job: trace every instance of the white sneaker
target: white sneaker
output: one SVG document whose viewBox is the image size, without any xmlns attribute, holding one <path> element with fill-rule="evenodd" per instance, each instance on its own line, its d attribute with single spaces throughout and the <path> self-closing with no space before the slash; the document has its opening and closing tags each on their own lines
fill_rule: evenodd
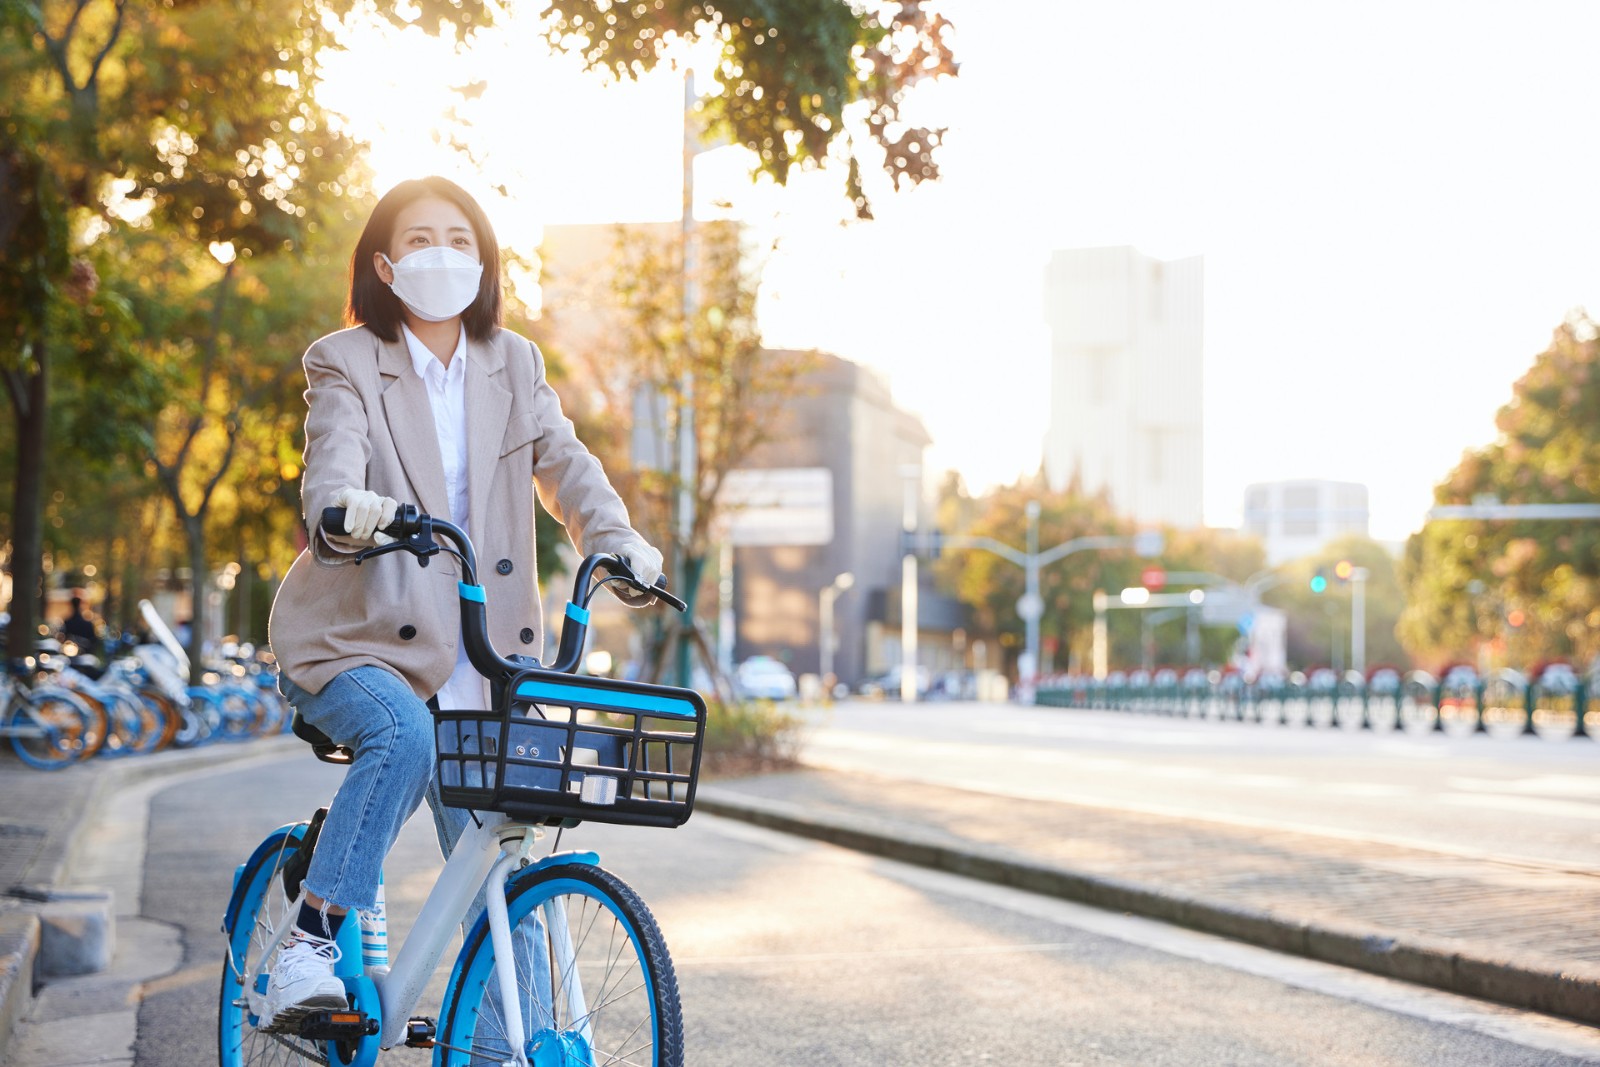
<svg viewBox="0 0 1600 1067">
<path fill-rule="evenodd" d="M 344 1010 L 349 1006 L 344 985 L 334 974 L 334 966 L 341 954 L 336 942 L 315 937 L 296 929 L 280 952 L 270 975 L 267 992 L 267 1017 L 258 1028 L 265 1030 L 292 1030 L 295 1023 L 311 1012 L 321 1010 Z"/>
</svg>

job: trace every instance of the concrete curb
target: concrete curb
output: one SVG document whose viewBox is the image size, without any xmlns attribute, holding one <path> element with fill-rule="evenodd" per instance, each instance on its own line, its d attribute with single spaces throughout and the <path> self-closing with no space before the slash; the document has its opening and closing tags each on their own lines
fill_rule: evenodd
<svg viewBox="0 0 1600 1067">
<path fill-rule="evenodd" d="M 1547 960 L 1489 958 L 1475 953 L 1473 946 L 1430 940 L 1413 932 L 1343 928 L 1221 902 L 1195 899 L 1162 888 L 1018 859 L 979 845 L 957 843 L 863 814 L 849 823 L 784 802 L 741 795 L 711 785 L 696 792 L 697 810 L 907 863 L 1112 910 L 1130 913 L 1268 948 L 1497 1003 L 1600 1025 L 1600 968 L 1566 966 Z"/>
<path fill-rule="evenodd" d="M 197 769 L 292 752 L 305 743 L 287 734 L 238 744 L 215 744 L 193 749 L 169 751 L 90 764 L 98 771 L 86 789 L 69 801 L 73 806 L 50 833 L 28 873 L 31 890 L 37 890 L 41 902 L 35 907 L 0 913 L 0 1063 L 6 1062 L 13 1023 L 23 1015 L 43 974 L 36 972 L 44 961 L 40 951 L 44 940 L 41 916 L 63 887 L 81 849 L 84 829 L 116 791 L 148 780 Z M 80 947 L 94 958 L 109 961 L 115 949 L 114 903 L 105 899 L 103 922 L 87 921 L 79 923 L 94 942 Z M 54 952 L 73 957 L 79 948 L 58 942 Z"/>
</svg>

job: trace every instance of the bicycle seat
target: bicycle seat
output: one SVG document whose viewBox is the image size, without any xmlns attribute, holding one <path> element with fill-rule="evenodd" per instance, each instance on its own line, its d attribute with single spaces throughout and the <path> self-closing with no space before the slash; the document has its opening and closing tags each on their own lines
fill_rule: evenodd
<svg viewBox="0 0 1600 1067">
<path fill-rule="evenodd" d="M 335 764 L 345 765 L 351 763 L 354 757 L 353 749 L 335 742 L 319 729 L 302 718 L 299 711 L 293 713 L 291 729 L 295 735 L 312 746 L 314 753 L 319 760 Z"/>
</svg>

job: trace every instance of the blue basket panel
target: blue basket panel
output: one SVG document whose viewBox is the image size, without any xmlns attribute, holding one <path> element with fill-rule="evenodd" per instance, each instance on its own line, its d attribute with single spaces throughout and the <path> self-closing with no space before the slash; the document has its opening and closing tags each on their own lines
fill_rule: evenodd
<svg viewBox="0 0 1600 1067">
<path fill-rule="evenodd" d="M 535 701 L 544 701 L 600 710 L 630 711 L 693 719 L 699 714 L 695 705 L 687 699 L 666 694 L 644 693 L 578 685 L 570 685 L 525 679 L 516 686 L 517 698 Z"/>
</svg>

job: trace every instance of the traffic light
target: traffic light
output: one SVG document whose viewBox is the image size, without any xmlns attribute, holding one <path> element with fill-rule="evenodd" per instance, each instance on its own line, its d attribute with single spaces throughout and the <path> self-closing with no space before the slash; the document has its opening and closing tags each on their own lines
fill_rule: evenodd
<svg viewBox="0 0 1600 1067">
<path fill-rule="evenodd" d="M 1520 629 L 1526 621 L 1526 614 L 1521 609 L 1513 608 L 1506 613 L 1506 621 L 1508 626 L 1512 629 Z"/>
<path fill-rule="evenodd" d="M 1335 577 L 1341 582 L 1346 582 L 1350 581 L 1354 573 L 1355 568 L 1353 563 L 1347 559 L 1342 559 L 1335 564 L 1333 569 Z"/>
<path fill-rule="evenodd" d="M 1318 567 L 1310 580 L 1310 589 L 1315 594 L 1321 594 L 1325 592 L 1328 586 L 1327 567 Z"/>
</svg>

